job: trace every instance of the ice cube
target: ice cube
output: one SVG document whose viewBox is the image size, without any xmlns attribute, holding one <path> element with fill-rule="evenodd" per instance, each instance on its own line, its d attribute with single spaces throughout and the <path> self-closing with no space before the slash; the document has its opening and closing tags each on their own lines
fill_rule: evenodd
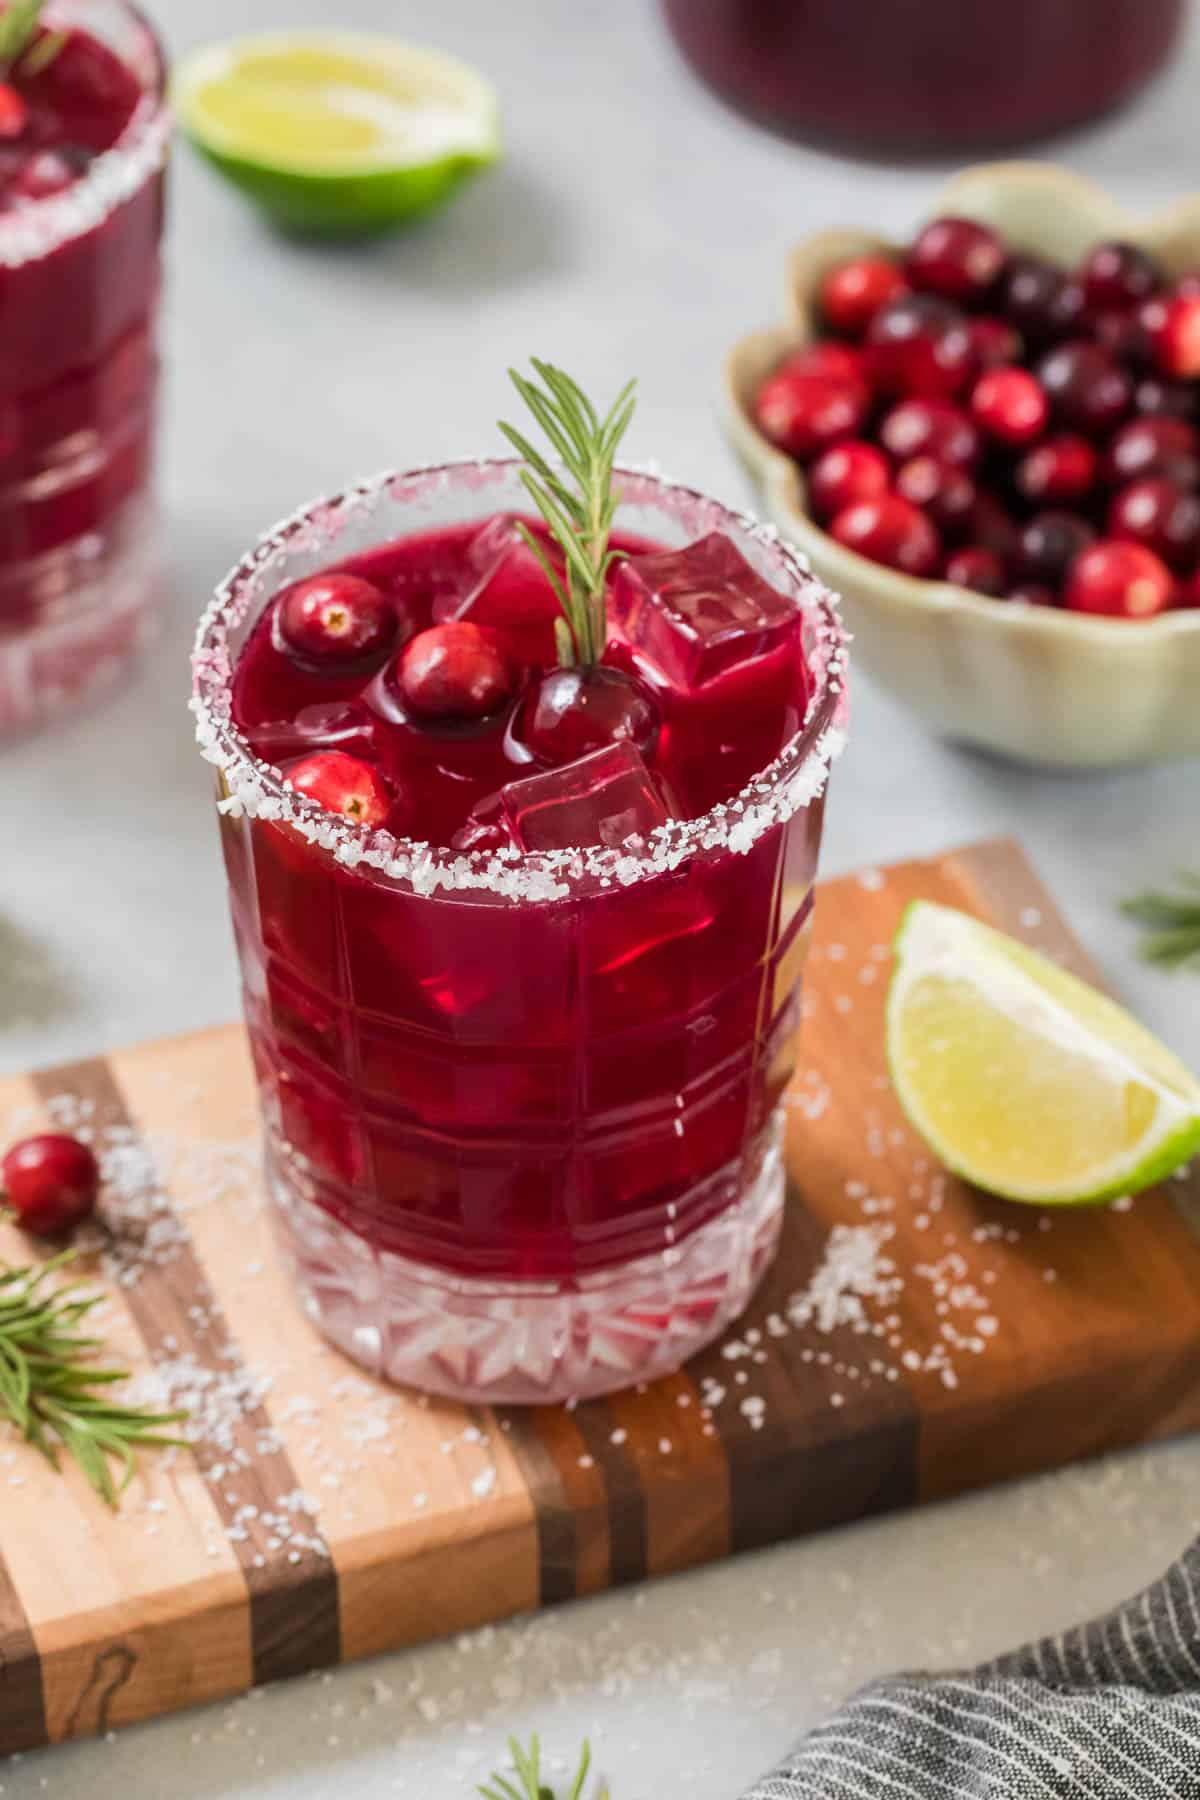
<svg viewBox="0 0 1200 1800">
<path fill-rule="evenodd" d="M 668 819 L 667 808 L 641 755 L 633 745 L 624 741 L 601 749 L 564 766 L 509 783 L 500 791 L 501 809 L 514 842 L 523 850 L 549 850 L 598 846 L 616 849 L 634 836 L 645 837 Z"/>
<path fill-rule="evenodd" d="M 515 515 L 503 514 L 491 519 L 476 533 L 467 550 L 468 582 L 464 593 L 441 597 L 435 605 L 435 617 L 440 621 L 453 618 L 493 627 L 501 634 L 515 662 L 547 667 L 556 663 L 555 622 L 561 615 L 560 603 L 545 573 L 518 531 Z M 557 551 L 548 551 L 553 565 L 561 572 L 563 560 Z"/>
<path fill-rule="evenodd" d="M 789 599 L 772 588 L 748 563 L 728 536 L 714 532 L 683 548 L 631 558 L 620 565 L 613 584 L 612 603 L 614 617 L 628 642 L 646 654 L 672 683 L 687 687 L 699 686 L 732 667 L 779 648 L 799 630 L 800 612 Z"/>
<path fill-rule="evenodd" d="M 367 707 L 357 700 L 324 702 L 302 707 L 291 720 L 272 720 L 246 729 L 255 755 L 274 765 L 317 750 L 340 750 L 372 761 L 379 753 L 376 721 Z"/>
</svg>

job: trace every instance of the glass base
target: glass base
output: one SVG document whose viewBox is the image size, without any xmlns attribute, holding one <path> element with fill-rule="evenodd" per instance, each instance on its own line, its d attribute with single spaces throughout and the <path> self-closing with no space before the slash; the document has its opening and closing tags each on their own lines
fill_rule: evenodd
<svg viewBox="0 0 1200 1800">
<path fill-rule="evenodd" d="M 38 729 L 55 718 L 82 709 L 121 677 L 150 641 L 160 620 L 162 576 L 156 517 L 152 503 L 143 499 L 127 510 L 116 532 L 77 540 L 28 564 L 6 566 L 0 573 L 0 738 Z M 3 615 L 19 597 L 22 623 L 4 630 Z"/>
<path fill-rule="evenodd" d="M 580 1279 L 571 1286 L 470 1279 L 375 1248 L 307 1199 L 277 1166 L 267 1170 L 280 1246 L 308 1317 L 346 1354 L 378 1376 L 464 1402 L 491 1404 L 548 1403 L 596 1396 L 669 1374 L 721 1333 L 743 1311 L 777 1250 L 783 1211 L 782 1115 L 778 1112 L 745 1160 L 719 1174 L 734 1194 L 730 1204 L 678 1245 Z"/>
</svg>

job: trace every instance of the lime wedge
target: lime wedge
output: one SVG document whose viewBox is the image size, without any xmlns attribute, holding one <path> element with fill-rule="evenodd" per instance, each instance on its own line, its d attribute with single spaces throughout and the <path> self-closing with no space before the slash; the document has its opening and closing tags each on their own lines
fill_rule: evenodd
<svg viewBox="0 0 1200 1800">
<path fill-rule="evenodd" d="M 1026 946 L 951 908 L 920 901 L 909 906 L 895 939 L 895 967 L 887 1007 L 887 1053 L 893 1087 L 907 1115 L 947 1167 L 983 1189 L 1013 1200 L 1046 1205 L 1079 1205 L 1138 1191 L 1165 1177 L 1200 1148 L 1200 1083 L 1164 1046 L 1114 1002 Z"/>
<path fill-rule="evenodd" d="M 351 236 L 389 230 L 436 209 L 472 174 L 494 163 L 499 153 L 498 105 L 493 89 L 473 70 L 442 54 L 359 33 L 270 33 L 202 49 L 183 61 L 174 80 L 174 101 L 183 130 L 217 168 L 285 228 L 306 233 Z"/>
</svg>

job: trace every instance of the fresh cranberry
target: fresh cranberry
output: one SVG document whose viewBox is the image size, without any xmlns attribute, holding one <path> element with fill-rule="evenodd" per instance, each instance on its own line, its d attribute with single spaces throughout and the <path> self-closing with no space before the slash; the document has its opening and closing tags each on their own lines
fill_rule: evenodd
<svg viewBox="0 0 1200 1800">
<path fill-rule="evenodd" d="M 1033 583 L 1056 588 L 1062 583 L 1068 568 L 1075 558 L 1095 541 L 1095 532 L 1087 522 L 1074 513 L 1044 510 L 1026 523 L 1020 532 L 1017 557 L 1022 575 Z"/>
<path fill-rule="evenodd" d="M 1106 458 L 1106 476 L 1114 486 L 1149 476 L 1161 476 L 1181 487 L 1193 487 L 1200 484 L 1200 438 L 1193 426 L 1182 420 L 1168 417 L 1134 419 L 1122 426 L 1112 438 Z"/>
<path fill-rule="evenodd" d="M 866 356 L 862 350 L 845 344 L 826 340 L 807 345 L 791 354 L 781 363 L 777 372 L 800 375 L 814 375 L 869 390 L 869 380 Z"/>
<path fill-rule="evenodd" d="M 372 765 L 343 751 L 332 750 L 316 752 L 291 765 L 286 772 L 287 782 L 299 793 L 316 802 L 328 811 L 373 829 L 383 824 L 393 810 L 393 795 L 382 775 Z"/>
<path fill-rule="evenodd" d="M 1009 589 L 1004 596 L 1006 601 L 1020 605 L 1054 607 L 1059 604 L 1058 594 L 1048 585 L 1024 581 Z"/>
<path fill-rule="evenodd" d="M 12 142 L 23 136 L 28 124 L 28 109 L 24 98 L 9 82 L 0 83 L 0 141 Z"/>
<path fill-rule="evenodd" d="M 62 149 L 45 149 L 32 154 L 7 184 L 6 193 L 8 198 L 23 202 L 34 202 L 51 198 L 63 192 L 76 182 L 85 165 L 80 156 L 72 156 Z"/>
<path fill-rule="evenodd" d="M 755 411 L 758 422 L 769 439 L 800 461 L 808 460 L 838 440 L 854 436 L 863 424 L 868 407 L 865 391 L 857 384 L 809 373 L 781 370 L 766 380 L 758 394 Z"/>
<path fill-rule="evenodd" d="M 1169 417 L 1190 420 L 1196 416 L 1196 396 L 1192 384 L 1168 381 L 1152 375 L 1141 378 L 1134 387 L 1133 409 L 1136 414 L 1149 417 Z"/>
<path fill-rule="evenodd" d="M 1068 275 L 1050 301 L 1047 312 L 1048 325 L 1053 339 L 1058 340 L 1078 335 L 1086 326 L 1087 306 L 1082 283 Z"/>
<path fill-rule="evenodd" d="M 661 710 L 656 699 L 640 681 L 620 668 L 599 665 L 553 669 L 536 679 L 523 698 L 513 723 L 513 736 L 530 751 L 538 762 L 554 768 L 617 742 L 629 741 L 647 758 L 653 753 L 661 726 Z"/>
<path fill-rule="evenodd" d="M 1068 288 L 1068 278 L 1061 270 L 1038 258 L 1022 255 L 1011 258 L 1002 285 L 1002 310 L 1022 336 L 1030 343 L 1044 343 L 1061 334 L 1063 313 L 1072 311 L 1073 297 L 1069 295 L 1064 301 L 1064 290 Z"/>
<path fill-rule="evenodd" d="M 987 315 L 971 320 L 969 328 L 976 367 L 980 370 L 1016 363 L 1022 359 L 1024 347 L 1020 334 L 1008 320 L 994 316 Z"/>
<path fill-rule="evenodd" d="M 1037 504 L 1078 500 L 1089 492 L 1096 480 L 1098 469 L 1097 453 L 1089 441 L 1077 435 L 1063 434 L 1046 439 L 1029 451 L 1017 464 L 1014 474 L 1015 485 L 1027 499 Z"/>
<path fill-rule="evenodd" d="M 1200 569 L 1185 578 L 1177 585 L 1174 598 L 1174 605 L 1181 609 L 1200 609 Z"/>
<path fill-rule="evenodd" d="M 1142 307 L 1140 317 L 1148 338 L 1154 362 L 1161 373 L 1176 379 L 1194 379 L 1200 375 L 1200 292 L 1176 292 L 1150 298 Z"/>
<path fill-rule="evenodd" d="M 848 440 L 825 451 L 810 468 L 807 478 L 808 492 L 814 509 L 820 517 L 827 518 L 859 501 L 875 498 L 887 491 L 890 484 L 889 464 L 883 453 L 873 445 L 860 440 Z"/>
<path fill-rule="evenodd" d="M 988 227 L 966 218 L 946 216 L 935 219 L 922 229 L 912 244 L 905 261 L 905 271 L 912 287 L 960 302 L 969 303 L 981 301 L 994 286 L 1006 263 L 1007 251 L 1000 237 Z"/>
<path fill-rule="evenodd" d="M 1120 490 L 1113 499 L 1108 516 L 1108 530 L 1110 538 L 1138 542 L 1153 551 L 1174 571 L 1181 572 L 1194 566 L 1200 553 L 1200 497 L 1159 476 L 1141 479 Z"/>
<path fill-rule="evenodd" d="M 945 563 L 944 579 L 948 582 L 987 596 L 998 597 L 1006 593 L 1005 570 L 1001 559 L 992 551 L 980 545 L 972 545 L 952 552 Z"/>
<path fill-rule="evenodd" d="M 1172 601 L 1172 578 L 1165 564 L 1141 543 L 1101 540 L 1083 551 L 1073 562 L 1068 573 L 1065 595 L 1066 605 L 1076 611 L 1134 619 L 1146 618 L 1163 611 Z"/>
<path fill-rule="evenodd" d="M 1163 272 L 1157 260 L 1141 247 L 1127 242 L 1113 241 L 1095 246 L 1083 261 L 1080 274 L 1089 308 L 1097 314 L 1109 310 L 1128 311 L 1153 294 L 1163 285 Z"/>
<path fill-rule="evenodd" d="M 1014 557 L 1018 547 L 1018 530 L 1016 524 L 999 500 L 992 494 L 982 491 L 978 493 L 969 535 L 974 542 L 990 551 L 1006 564 Z"/>
<path fill-rule="evenodd" d="M 1098 315 L 1092 320 L 1091 334 L 1098 346 L 1119 363 L 1142 366 L 1150 361 L 1149 339 L 1138 313 L 1109 312 Z"/>
<path fill-rule="evenodd" d="M 1003 443 L 1020 446 L 1033 442 L 1044 430 L 1048 415 L 1046 396 L 1032 375 L 1020 368 L 1002 367 L 986 371 L 976 383 L 971 396 L 971 411 L 976 422 L 987 435 Z"/>
<path fill-rule="evenodd" d="M 866 335 L 875 382 L 884 392 L 950 399 L 965 387 L 975 366 L 968 320 L 955 307 L 934 294 L 904 295 L 885 305 L 875 317 Z"/>
<path fill-rule="evenodd" d="M 1085 341 L 1073 341 L 1054 348 L 1041 358 L 1036 371 L 1056 418 L 1069 428 L 1093 435 L 1103 435 L 1115 428 L 1129 409 L 1132 393 L 1129 377 L 1101 348 Z"/>
<path fill-rule="evenodd" d="M 940 541 L 935 527 L 919 509 L 897 494 L 886 494 L 875 499 L 858 503 L 839 513 L 830 524 L 830 533 L 838 542 L 872 560 L 914 576 L 930 576 L 936 569 L 940 555 Z"/>
<path fill-rule="evenodd" d="M 513 675 L 499 646 L 489 633 L 469 621 L 450 621 L 422 631 L 405 646 L 392 666 L 397 689 L 406 707 L 422 721 L 477 721 L 496 711 L 511 696 Z"/>
<path fill-rule="evenodd" d="M 887 413 L 879 428 L 879 439 L 884 448 L 899 463 L 915 456 L 932 455 L 945 462 L 969 469 L 977 463 L 981 449 L 980 432 L 966 413 L 950 403 L 935 399 L 913 399 L 900 402 Z"/>
<path fill-rule="evenodd" d="M 52 1235 L 71 1228 L 93 1212 L 99 1189 L 100 1174 L 93 1151 L 74 1137 L 62 1134 L 45 1134 L 24 1139 L 12 1146 L 0 1162 L 0 1185 L 2 1196 L 16 1213 L 19 1224 L 36 1235 Z"/>
<path fill-rule="evenodd" d="M 921 456 L 904 463 L 897 472 L 895 483 L 896 492 L 929 515 L 942 533 L 951 539 L 962 537 L 968 529 L 973 518 L 976 495 L 975 483 L 966 471 L 930 456 Z"/>
<path fill-rule="evenodd" d="M 904 275 L 898 266 L 884 258 L 865 256 L 837 265 L 824 279 L 820 288 L 820 305 L 823 316 L 832 330 L 851 338 L 861 337 L 883 305 L 907 290 Z"/>
<path fill-rule="evenodd" d="M 394 644 L 401 622 L 396 610 L 373 584 L 351 574 L 334 572 L 299 581 L 277 600 L 274 620 L 280 648 L 301 663 L 341 674 L 380 665 Z M 411 635 L 412 621 L 407 621 L 407 635 Z"/>
</svg>

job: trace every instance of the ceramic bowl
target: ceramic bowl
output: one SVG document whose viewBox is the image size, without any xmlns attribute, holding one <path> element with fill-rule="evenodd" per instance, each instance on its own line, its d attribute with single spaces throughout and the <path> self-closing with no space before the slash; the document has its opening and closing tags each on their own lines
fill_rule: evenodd
<svg viewBox="0 0 1200 1800">
<path fill-rule="evenodd" d="M 816 295 L 823 275 L 838 262 L 863 253 L 899 253 L 897 246 L 861 230 L 825 231 L 800 243 L 787 260 L 787 323 L 742 339 L 726 359 L 722 399 L 729 438 L 763 490 L 766 508 L 780 532 L 806 552 L 815 570 L 843 597 L 859 666 L 943 736 L 1025 761 L 1054 767 L 1108 767 L 1200 753 L 1200 610 L 1178 611 L 1141 622 L 1098 618 L 1032 605 L 1001 602 L 945 582 L 917 579 L 885 568 L 837 544 L 810 516 L 803 471 L 765 438 L 753 420 L 753 400 L 760 382 L 785 354 L 817 336 Z M 1098 240 L 1134 240 L 1153 250 L 1170 271 L 1200 266 L 1200 197 L 1144 220 L 1131 217 L 1100 189 L 1064 169 L 1034 164 L 1002 163 L 970 168 L 949 183 L 930 213 L 967 215 L 992 225 L 1016 248 L 1070 264 Z"/>
</svg>

